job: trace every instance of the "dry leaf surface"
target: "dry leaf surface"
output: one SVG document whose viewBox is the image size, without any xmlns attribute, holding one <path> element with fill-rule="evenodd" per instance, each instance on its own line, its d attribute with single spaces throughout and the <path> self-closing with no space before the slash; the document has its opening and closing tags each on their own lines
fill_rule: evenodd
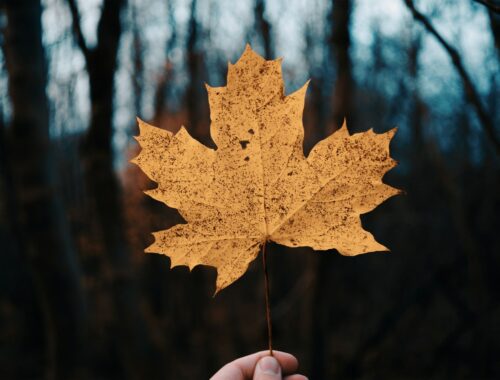
<svg viewBox="0 0 500 380">
<path fill-rule="evenodd" d="M 236 65 L 229 64 L 226 87 L 207 87 L 211 114 L 211 135 L 218 149 L 210 149 L 191 137 L 184 126 L 175 134 L 149 125 L 139 119 L 140 134 L 137 139 L 143 149 L 133 161 L 159 186 L 146 194 L 178 210 L 187 223 L 154 233 L 155 241 L 146 251 L 170 256 L 172 266 L 185 265 L 191 269 L 200 264 L 217 268 L 216 292 L 228 286 L 244 274 L 250 262 L 256 258 L 263 243 L 271 241 L 291 247 L 308 246 L 316 250 L 337 249 L 343 256 L 388 250 L 361 227 L 360 214 L 366 213 L 400 191 L 382 182 L 383 175 L 396 165 L 389 153 L 389 144 L 396 130 L 380 134 L 369 131 L 350 135 L 345 124 L 337 131 L 317 144 L 306 159 L 303 152 L 303 131 L 302 119 L 307 83 L 297 91 L 285 97 L 280 60 L 266 61 L 248 46 Z"/>
</svg>

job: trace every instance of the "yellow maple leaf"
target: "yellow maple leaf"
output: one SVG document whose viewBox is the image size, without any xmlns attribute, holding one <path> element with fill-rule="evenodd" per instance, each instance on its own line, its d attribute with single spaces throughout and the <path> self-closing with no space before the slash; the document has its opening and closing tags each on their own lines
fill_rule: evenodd
<svg viewBox="0 0 500 380">
<path fill-rule="evenodd" d="M 211 135 L 218 149 L 210 149 L 191 137 L 184 126 L 175 134 L 149 125 L 139 119 L 140 134 L 137 139 L 143 149 L 133 161 L 159 186 L 145 194 L 178 210 L 187 223 L 154 233 L 155 241 L 146 251 L 170 256 L 172 266 L 185 265 L 191 269 L 197 265 L 208 265 L 217 268 L 216 293 L 241 277 L 258 254 L 261 246 L 269 241 L 292 247 L 307 246 L 317 250 L 337 249 L 342 255 L 353 255 L 376 251 L 387 251 L 361 225 L 360 216 L 400 191 L 381 182 L 383 175 L 396 165 L 389 153 L 389 143 L 396 129 L 380 134 L 369 131 L 350 135 L 345 124 L 337 131 L 317 144 L 306 159 L 303 152 L 303 131 L 302 119 L 307 83 L 296 92 L 285 97 L 280 60 L 266 61 L 248 46 L 235 65 L 229 64 L 226 87 L 207 87 L 211 114 Z"/>
</svg>

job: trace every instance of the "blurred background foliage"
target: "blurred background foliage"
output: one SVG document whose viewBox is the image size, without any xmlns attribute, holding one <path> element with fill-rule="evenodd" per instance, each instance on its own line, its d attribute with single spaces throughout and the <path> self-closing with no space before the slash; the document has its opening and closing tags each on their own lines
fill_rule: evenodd
<svg viewBox="0 0 500 380">
<path fill-rule="evenodd" d="M 363 217 L 363 225 L 393 251 L 350 258 L 331 253 L 270 245 L 269 252 L 275 347 L 298 356 L 303 372 L 313 379 L 500 379 L 500 240 L 499 236 L 500 190 L 500 2 L 493 0 L 387 0 L 375 2 L 365 0 L 0 0 L 0 378 L 8 379 L 206 379 L 229 360 L 267 347 L 262 270 L 257 259 L 245 276 L 213 299 L 215 271 L 206 267 L 169 269 L 168 257 L 142 254 L 152 240 L 150 233 L 183 221 L 177 213 L 141 193 L 155 185 L 127 161 L 137 153 L 135 115 L 174 132 L 184 125 L 199 140 L 213 147 L 209 134 L 209 113 L 204 83 L 224 86 L 228 60 L 234 63 L 248 42 L 267 58 L 283 57 L 285 87 L 288 94 L 311 78 L 304 115 L 306 154 L 317 141 L 334 131 L 346 116 L 351 133 L 373 128 L 379 132 L 399 127 L 391 148 L 400 165 L 386 176 L 385 181 L 406 191 Z"/>
</svg>

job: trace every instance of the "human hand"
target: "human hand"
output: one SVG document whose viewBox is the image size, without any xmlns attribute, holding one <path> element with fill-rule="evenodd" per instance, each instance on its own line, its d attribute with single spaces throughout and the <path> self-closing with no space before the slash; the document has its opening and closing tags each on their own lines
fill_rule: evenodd
<svg viewBox="0 0 500 380">
<path fill-rule="evenodd" d="M 308 380 L 304 375 L 295 374 L 298 368 L 298 361 L 293 355 L 283 352 L 277 351 L 273 351 L 274 357 L 269 356 L 269 351 L 263 351 L 237 359 L 227 364 L 218 371 L 210 380 L 301 380 Z"/>
</svg>

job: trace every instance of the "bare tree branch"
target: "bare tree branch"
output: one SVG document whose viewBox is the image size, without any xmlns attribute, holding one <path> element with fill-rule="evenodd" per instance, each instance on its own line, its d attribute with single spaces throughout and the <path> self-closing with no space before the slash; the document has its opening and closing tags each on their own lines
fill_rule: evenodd
<svg viewBox="0 0 500 380">
<path fill-rule="evenodd" d="M 500 6 L 494 4 L 489 1 L 485 0 L 472 0 L 483 5 L 493 12 L 500 13 Z"/>
<path fill-rule="evenodd" d="M 494 123 L 483 105 L 479 95 L 470 77 L 465 69 L 463 62 L 457 50 L 448 43 L 437 31 L 428 19 L 428 18 L 416 9 L 413 0 L 404 0 L 405 3 L 415 19 L 421 23 L 429 33 L 433 35 L 449 55 L 462 81 L 467 99 L 474 108 L 482 126 L 498 154 L 500 155 L 500 141 L 496 134 Z"/>
<path fill-rule="evenodd" d="M 72 19 L 72 27 L 75 38 L 78 45 L 84 57 L 87 64 L 89 63 L 90 55 L 90 51 L 86 43 L 81 27 L 80 16 L 76 2 L 76 0 L 67 0 L 71 15 Z"/>
</svg>

